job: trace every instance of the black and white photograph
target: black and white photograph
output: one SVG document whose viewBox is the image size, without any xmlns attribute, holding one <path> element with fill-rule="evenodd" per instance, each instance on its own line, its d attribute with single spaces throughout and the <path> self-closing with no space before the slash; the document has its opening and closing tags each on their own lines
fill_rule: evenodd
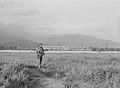
<svg viewBox="0 0 120 88">
<path fill-rule="evenodd" d="M 0 0 L 0 88 L 120 88 L 120 0 Z"/>
</svg>

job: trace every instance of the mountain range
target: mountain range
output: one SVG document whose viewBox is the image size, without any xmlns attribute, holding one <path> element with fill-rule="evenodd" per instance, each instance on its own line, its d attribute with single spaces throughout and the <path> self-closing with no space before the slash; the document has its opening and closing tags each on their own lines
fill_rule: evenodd
<svg viewBox="0 0 120 88">
<path fill-rule="evenodd" d="M 87 36 L 79 34 L 71 34 L 55 35 L 56 34 L 52 35 L 46 35 L 42 36 L 44 35 L 37 36 L 32 34 L 26 33 L 28 32 L 12 29 L 0 29 L 0 44 L 3 45 L 9 46 L 11 45 L 15 45 L 21 47 L 25 47 L 27 48 L 34 47 L 38 44 L 37 43 L 41 42 L 44 44 L 42 45 L 49 46 L 55 46 L 59 45 L 64 46 L 79 46 L 84 45 L 86 47 L 92 46 L 95 47 L 106 47 L 106 42 L 108 45 L 108 47 L 120 48 L 120 43 L 118 42 L 114 42 L 110 40 L 101 39 L 89 36 Z"/>
<path fill-rule="evenodd" d="M 7 46 L 14 46 L 26 48 L 30 48 L 35 47 L 36 43 L 37 42 L 33 42 L 33 41 L 26 38 L 24 37 L 29 37 L 23 32 L 21 31 L 17 32 L 19 31 L 9 30 L 4 30 L 0 29 L 0 45 Z"/>
</svg>

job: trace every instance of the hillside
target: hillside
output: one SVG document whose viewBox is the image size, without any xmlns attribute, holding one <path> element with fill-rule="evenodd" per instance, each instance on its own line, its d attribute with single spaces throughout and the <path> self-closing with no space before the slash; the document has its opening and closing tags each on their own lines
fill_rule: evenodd
<svg viewBox="0 0 120 88">
<path fill-rule="evenodd" d="M 1 29 L 0 30 L 0 44 L 4 44 L 8 46 L 10 45 L 14 45 L 22 47 L 34 47 L 36 46 L 36 42 L 35 44 L 36 40 L 38 42 L 42 42 L 44 45 L 49 46 L 55 46 L 59 45 L 68 46 L 81 46 L 82 44 L 86 47 L 92 46 L 95 47 L 105 47 L 106 43 L 107 43 L 109 47 L 120 48 L 120 43 L 118 42 L 114 42 L 109 40 L 101 39 L 89 36 L 87 36 L 79 34 L 72 34 L 56 35 L 45 35 L 37 36 L 39 35 L 30 34 L 24 31 L 21 31 L 13 28 L 12 27 L 9 31 L 8 28 L 3 29 L 5 30 Z"/>
<path fill-rule="evenodd" d="M 0 45 L 7 46 L 16 46 L 26 48 L 31 48 L 35 47 L 36 43 L 26 38 L 23 38 L 26 36 L 22 37 L 23 34 L 21 32 L 21 37 L 17 32 L 11 31 L 11 32 L 1 29 L 0 30 Z"/>
<path fill-rule="evenodd" d="M 87 46 L 101 47 L 105 47 L 106 43 L 107 43 L 109 47 L 114 47 L 115 48 L 120 47 L 120 43 L 111 41 L 109 40 L 101 39 L 93 37 L 82 35 L 78 34 L 76 35 L 51 35 L 44 37 L 39 37 L 42 39 L 39 39 L 43 42 L 45 43 L 43 44 L 50 45 L 58 45 L 73 46 L 81 46 L 83 43 L 83 45 L 89 47 Z"/>
</svg>

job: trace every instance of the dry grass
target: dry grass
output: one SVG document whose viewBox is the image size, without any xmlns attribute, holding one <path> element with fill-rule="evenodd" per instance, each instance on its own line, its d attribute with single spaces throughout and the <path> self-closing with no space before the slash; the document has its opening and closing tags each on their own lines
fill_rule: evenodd
<svg viewBox="0 0 120 88">
<path fill-rule="evenodd" d="M 6 68 L 6 70 L 2 70 L 3 78 L 6 78 L 7 76 L 7 81 L 4 83 L 7 84 L 6 88 L 45 88 L 46 87 L 44 83 L 42 82 L 44 82 L 46 78 L 57 80 L 61 80 L 62 86 L 63 84 L 65 88 L 120 88 L 120 55 L 118 54 L 74 54 L 46 54 L 46 57 L 45 55 L 41 70 L 36 69 L 36 67 L 35 66 L 38 64 L 38 60 L 36 58 L 35 60 L 36 56 L 34 53 L 26 53 L 21 54 L 17 53 L 0 53 L 1 58 L 0 56 L 1 64 L 0 62 L 1 69 Z M 9 82 L 8 81 L 8 78 L 13 79 L 14 77 L 14 80 Z M 21 84 L 20 85 L 21 81 L 24 85 L 20 86 Z M 9 64 L 6 66 L 1 66 L 5 64 Z M 29 68 L 31 67 L 35 67 L 31 69 Z M 17 80 L 17 84 L 13 84 L 16 82 Z M 36 75 L 39 76 L 41 77 L 36 77 Z M 8 82 L 10 84 L 5 83 Z M 12 64 L 12 65 L 10 64 L 11 62 Z M 14 87 L 11 86 L 15 85 L 14 86 Z M 14 62 L 14 66 L 13 64 Z M 16 70 L 17 68 L 17 72 Z M 24 78 L 24 82 L 23 80 Z M 39 83 L 39 87 L 38 86 Z"/>
</svg>

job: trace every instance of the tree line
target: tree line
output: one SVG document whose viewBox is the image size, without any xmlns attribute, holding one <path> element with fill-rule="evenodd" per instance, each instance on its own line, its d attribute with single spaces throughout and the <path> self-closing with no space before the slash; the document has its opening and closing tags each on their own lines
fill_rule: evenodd
<svg viewBox="0 0 120 88">
<path fill-rule="evenodd" d="M 91 47 L 89 48 L 93 51 L 120 51 L 120 48 L 107 48 L 109 47 L 101 48 L 95 47 Z"/>
<path fill-rule="evenodd" d="M 0 50 L 28 50 L 36 48 L 34 47 L 33 47 L 28 48 L 27 46 L 27 48 L 22 46 L 12 45 L 7 46 L 9 45 L 0 45 Z M 108 47 L 102 48 L 89 46 L 89 49 L 89 50 L 94 51 L 120 51 L 120 48 L 114 48 Z M 87 50 L 88 48 L 83 47 L 85 48 L 82 50 Z M 69 49 L 68 48 L 68 50 L 69 50 Z M 79 49 L 78 48 L 78 50 L 79 50 Z"/>
<path fill-rule="evenodd" d="M 0 45 L 0 50 L 16 50 L 20 49 L 16 46 L 9 45 L 11 46 Z"/>
</svg>

